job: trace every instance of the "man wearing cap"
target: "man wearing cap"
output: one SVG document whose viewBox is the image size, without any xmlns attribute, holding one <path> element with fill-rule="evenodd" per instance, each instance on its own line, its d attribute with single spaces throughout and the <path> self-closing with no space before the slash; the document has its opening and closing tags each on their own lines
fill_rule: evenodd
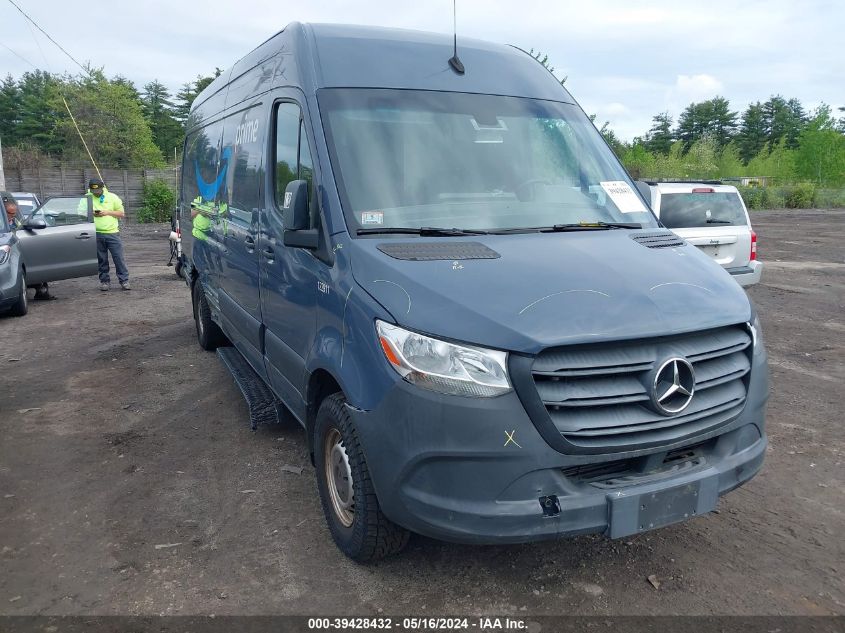
<svg viewBox="0 0 845 633">
<path fill-rule="evenodd" d="M 118 219 L 125 217 L 122 200 L 116 195 L 108 191 L 101 179 L 93 177 L 89 182 L 89 190 L 87 195 L 93 198 L 93 209 L 96 234 L 99 282 L 101 291 L 108 291 L 110 287 L 110 273 L 108 256 L 110 252 L 120 285 L 123 290 L 130 290 L 129 275 L 124 256 L 122 242 L 119 235 L 119 224 Z"/>
<path fill-rule="evenodd" d="M 12 195 L 4 191 L 0 193 L 0 194 L 0 196 L 7 216 L 10 229 L 14 230 L 19 227 L 18 213 L 18 204 Z"/>
</svg>

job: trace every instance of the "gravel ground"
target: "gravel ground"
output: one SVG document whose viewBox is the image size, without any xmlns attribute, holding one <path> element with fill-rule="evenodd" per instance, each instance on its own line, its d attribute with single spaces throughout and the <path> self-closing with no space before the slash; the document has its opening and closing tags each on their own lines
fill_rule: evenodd
<svg viewBox="0 0 845 633">
<path fill-rule="evenodd" d="M 750 291 L 760 311 L 770 355 L 773 382 L 767 422 L 771 445 L 763 471 L 750 483 L 722 499 L 717 513 L 627 540 L 586 537 L 530 545 L 486 547 L 453 545 L 415 536 L 404 554 L 371 566 L 360 566 L 344 558 L 333 544 L 324 523 L 302 431 L 292 424 L 251 433 L 243 400 L 221 363 L 196 345 L 187 288 L 166 264 L 168 227 L 129 227 L 124 233 L 134 290 L 100 293 L 93 277 L 53 284 L 56 301 L 33 303 L 25 319 L 0 318 L 2 393 L 0 427 L 0 614 L 485 614 L 845 614 L 845 520 L 842 386 L 845 382 L 845 256 L 842 244 L 845 211 L 756 211 L 753 216 L 765 268 L 762 283 Z M 304 467 L 302 475 L 281 470 L 284 465 Z M 659 589 L 647 580 L 655 574 Z"/>
</svg>

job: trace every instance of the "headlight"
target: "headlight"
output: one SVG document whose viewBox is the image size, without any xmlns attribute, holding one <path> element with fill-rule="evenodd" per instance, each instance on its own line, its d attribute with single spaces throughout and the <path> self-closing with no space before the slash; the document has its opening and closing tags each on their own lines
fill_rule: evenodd
<svg viewBox="0 0 845 633">
<path fill-rule="evenodd" d="M 8 245 L 0 245 L 0 264 L 4 264 L 10 260 L 11 256 L 11 247 Z"/>
<path fill-rule="evenodd" d="M 377 332 L 385 356 L 392 366 L 405 380 L 422 388 L 446 394 L 476 397 L 491 397 L 507 393 L 512 389 L 507 374 L 507 352 L 457 345 L 409 331 L 381 321 L 376 321 Z"/>
</svg>

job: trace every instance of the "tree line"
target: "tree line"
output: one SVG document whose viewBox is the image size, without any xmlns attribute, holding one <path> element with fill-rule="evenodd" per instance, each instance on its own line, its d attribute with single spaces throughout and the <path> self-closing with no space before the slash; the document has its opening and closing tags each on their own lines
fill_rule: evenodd
<svg viewBox="0 0 845 633">
<path fill-rule="evenodd" d="M 88 153 L 76 129 L 77 125 L 97 163 L 110 168 L 161 167 L 174 160 L 174 147 L 179 153 L 184 136 L 184 126 L 194 100 L 222 71 L 218 69 L 210 76 L 198 75 L 194 81 L 186 82 L 174 96 L 159 80 L 150 81 L 140 90 L 130 81 L 120 76 L 107 78 L 102 69 L 88 68 L 87 73 L 58 75 L 39 70 L 25 73 L 17 80 L 10 73 L 0 83 L 0 138 L 7 167 L 34 167 L 49 160 L 56 160 L 70 164 L 89 163 Z"/>
<path fill-rule="evenodd" d="M 749 105 L 741 115 L 731 109 L 729 101 L 721 96 L 688 105 L 681 113 L 676 123 L 668 112 L 656 114 L 652 119 L 652 126 L 645 134 L 628 143 L 620 141 L 606 124 L 600 131 L 634 177 L 666 179 L 670 178 L 693 179 L 743 177 L 765 177 L 780 183 L 811 182 L 821 186 L 835 187 L 845 185 L 845 116 L 837 117 L 831 107 L 823 104 L 808 113 L 798 99 L 774 95 L 764 102 L 758 101 Z M 845 107 L 840 107 L 837 113 L 845 115 Z"/>
</svg>

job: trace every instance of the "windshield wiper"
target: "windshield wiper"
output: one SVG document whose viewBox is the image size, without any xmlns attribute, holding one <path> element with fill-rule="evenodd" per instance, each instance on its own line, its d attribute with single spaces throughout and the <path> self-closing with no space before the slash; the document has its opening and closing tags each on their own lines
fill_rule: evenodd
<svg viewBox="0 0 845 633">
<path fill-rule="evenodd" d="M 483 230 L 451 228 L 429 227 L 414 228 L 412 227 L 385 227 L 383 228 L 359 228 L 356 235 L 393 234 L 414 234 L 422 236 L 450 236 L 473 235 L 484 235 L 490 232 Z"/>
<path fill-rule="evenodd" d="M 585 230 L 635 229 L 641 229 L 643 224 L 637 223 L 609 222 L 598 221 L 596 222 L 586 222 L 558 224 L 547 226 L 533 227 L 513 228 L 494 230 L 489 231 L 490 234 L 500 234 L 558 232 L 571 232 Z"/>
<path fill-rule="evenodd" d="M 583 222 L 568 224 L 556 224 L 551 227 L 551 231 L 561 231 L 587 229 L 642 229 L 642 223 L 610 222 L 598 221 L 596 222 Z"/>
<path fill-rule="evenodd" d="M 357 235 L 393 234 L 408 234 L 424 236 L 453 236 L 476 235 L 501 235 L 527 233 L 560 232 L 570 232 L 586 230 L 635 229 L 641 229 L 642 225 L 638 223 L 610 222 L 596 221 L 598 222 L 582 222 L 533 227 L 519 227 L 487 230 L 477 229 L 467 229 L 436 227 L 423 227 L 419 228 L 409 227 L 358 228 Z"/>
<path fill-rule="evenodd" d="M 711 223 L 725 224 L 729 224 L 732 222 L 728 220 L 714 219 L 706 219 L 706 223 L 710 224 Z"/>
</svg>

